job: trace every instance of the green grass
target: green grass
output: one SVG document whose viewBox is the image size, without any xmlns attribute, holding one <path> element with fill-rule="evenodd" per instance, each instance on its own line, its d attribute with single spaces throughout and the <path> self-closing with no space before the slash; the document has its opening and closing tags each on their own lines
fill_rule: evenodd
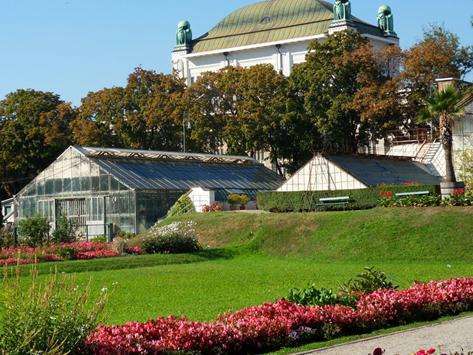
<svg viewBox="0 0 473 355">
<path fill-rule="evenodd" d="M 336 288 L 340 284 L 361 271 L 363 267 L 373 265 L 385 271 L 397 281 L 403 288 L 418 280 L 443 279 L 452 277 L 473 275 L 473 265 L 469 263 L 455 263 L 449 267 L 442 263 L 406 263 L 380 262 L 368 264 L 364 263 L 322 263 L 305 259 L 259 255 L 238 255 L 231 259 L 219 259 L 197 263 L 166 265 L 136 269 L 108 270 L 89 273 L 80 273 L 75 276 L 80 284 L 86 284 L 91 279 L 96 293 L 104 287 L 114 290 L 107 308 L 106 322 L 110 324 L 119 324 L 130 320 L 143 321 L 159 316 L 182 315 L 194 320 L 213 320 L 222 312 L 232 311 L 285 297 L 291 287 L 303 287 L 309 282 L 314 282 L 322 287 Z"/>
<path fill-rule="evenodd" d="M 106 322 L 110 324 L 120 324 L 127 321 L 143 321 L 160 316 L 175 315 L 205 321 L 214 319 L 220 314 L 284 297 L 292 287 L 304 287 L 311 281 L 322 287 L 335 288 L 361 271 L 366 266 L 374 266 L 386 272 L 402 287 L 408 287 L 412 282 L 473 275 L 473 208 L 433 208 L 429 209 L 379 209 L 364 211 L 282 215 L 262 214 L 223 213 L 180 217 L 196 221 L 198 234 L 202 243 L 218 250 L 210 250 L 192 255 L 156 255 L 39 265 L 39 273 L 46 274 L 57 268 L 59 272 L 74 273 L 80 285 L 91 281 L 95 293 L 104 287 L 113 289 L 107 309 Z"/>
<path fill-rule="evenodd" d="M 271 255 L 296 256 L 330 262 L 337 261 L 343 262 L 358 261 L 445 261 L 454 260 L 473 261 L 473 208 L 380 208 L 371 210 L 338 212 L 295 214 L 204 214 L 181 217 L 181 219 L 191 219 L 196 221 L 199 235 L 204 244 L 214 247 L 242 246 Z"/>
</svg>

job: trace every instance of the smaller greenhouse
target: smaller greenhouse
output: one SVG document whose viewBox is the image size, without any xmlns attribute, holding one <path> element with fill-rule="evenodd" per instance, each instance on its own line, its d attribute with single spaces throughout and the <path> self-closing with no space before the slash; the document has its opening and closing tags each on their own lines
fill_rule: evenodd
<svg viewBox="0 0 473 355">
<path fill-rule="evenodd" d="M 14 202 L 18 219 L 23 219 L 38 215 L 46 217 L 54 228 L 59 217 L 64 216 L 75 223 L 83 236 L 107 235 L 111 230 L 138 233 L 152 226 L 158 219 L 163 217 L 178 198 L 192 188 L 199 187 L 215 191 L 216 195 L 223 198 L 230 193 L 243 193 L 253 196 L 257 192 L 277 189 L 283 180 L 275 173 L 248 157 L 177 153 L 149 151 L 82 147 L 70 147 L 52 164 L 42 172 L 15 197 Z"/>
<path fill-rule="evenodd" d="M 382 185 L 404 185 L 408 184 L 439 185 L 441 181 L 440 177 L 431 174 L 428 166 L 404 157 L 349 155 L 317 155 L 282 185 L 278 190 L 282 192 L 305 191 L 331 191 L 361 189 Z"/>
</svg>

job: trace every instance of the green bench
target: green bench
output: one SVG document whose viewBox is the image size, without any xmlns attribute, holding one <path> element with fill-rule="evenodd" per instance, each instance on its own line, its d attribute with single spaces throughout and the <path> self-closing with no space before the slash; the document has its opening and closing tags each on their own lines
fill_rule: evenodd
<svg viewBox="0 0 473 355">
<path fill-rule="evenodd" d="M 421 196 L 425 196 L 430 195 L 430 192 L 428 191 L 415 191 L 417 192 L 412 192 L 396 193 L 395 196 L 398 197 L 404 197 Z"/>
<path fill-rule="evenodd" d="M 348 205 L 350 201 L 350 197 L 348 196 L 344 196 L 340 197 L 321 198 L 320 197 L 318 206 L 344 206 Z"/>
</svg>

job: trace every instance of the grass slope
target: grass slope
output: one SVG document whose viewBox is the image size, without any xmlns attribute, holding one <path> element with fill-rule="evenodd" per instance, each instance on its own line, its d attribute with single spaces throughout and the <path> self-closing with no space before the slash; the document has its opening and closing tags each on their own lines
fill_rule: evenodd
<svg viewBox="0 0 473 355">
<path fill-rule="evenodd" d="M 351 278 L 367 266 L 375 266 L 389 274 L 403 287 L 409 286 L 413 281 L 439 279 L 473 275 L 472 251 L 473 227 L 473 209 L 378 209 L 367 211 L 288 215 L 227 213 L 189 216 L 184 218 L 196 221 L 200 239 L 206 245 L 224 249 L 192 255 L 166 255 L 144 256 L 69 263 L 45 264 L 40 271 L 47 273 L 53 266 L 62 272 L 77 272 L 76 278 L 81 285 L 91 281 L 96 293 L 104 286 L 113 289 L 106 316 L 107 324 L 119 324 L 131 320 L 142 321 L 159 316 L 183 315 L 196 320 L 211 320 L 221 313 L 285 297 L 290 288 L 301 287 L 313 282 L 322 287 L 337 288 L 339 284 Z"/>
<path fill-rule="evenodd" d="M 191 215 L 179 218 L 182 220 L 189 219 L 196 221 L 199 237 L 202 243 L 214 247 L 243 246 L 272 255 L 308 257 L 321 261 L 338 261 L 342 262 L 357 261 L 416 261 L 420 260 L 441 261 L 458 260 L 473 261 L 473 208 L 425 208 L 421 209 L 403 208 L 379 208 L 374 210 L 321 213 L 291 214 L 230 214 L 226 213 Z"/>
</svg>

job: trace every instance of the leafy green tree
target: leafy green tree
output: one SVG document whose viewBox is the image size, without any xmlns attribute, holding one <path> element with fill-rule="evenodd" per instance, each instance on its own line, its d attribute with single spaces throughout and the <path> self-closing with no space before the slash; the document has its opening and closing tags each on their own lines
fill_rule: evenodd
<svg viewBox="0 0 473 355">
<path fill-rule="evenodd" d="M 19 90 L 7 95 L 0 103 L 0 153 L 0 181 L 2 189 L 2 197 L 9 196 L 15 193 L 39 172 L 49 165 L 71 143 L 69 125 L 74 117 L 75 112 L 71 105 L 61 100 L 57 94 L 32 90 Z"/>
<path fill-rule="evenodd" d="M 459 116 L 462 112 L 458 105 L 458 104 L 462 97 L 457 91 L 456 89 L 450 86 L 444 90 L 435 93 L 431 98 L 427 100 L 427 105 L 425 110 L 423 111 L 422 118 L 426 120 L 438 119 L 441 140 L 445 153 L 446 173 L 445 182 L 457 182 L 453 161 L 453 140 L 452 127 L 455 118 Z"/>
<path fill-rule="evenodd" d="M 244 70 L 238 86 L 239 97 L 242 99 L 237 102 L 238 114 L 238 120 L 234 122 L 238 127 L 237 131 L 239 131 L 245 145 L 244 149 L 247 154 L 254 156 L 259 151 L 269 152 L 271 163 L 278 168 L 281 174 L 280 159 L 282 155 L 282 148 L 287 142 L 287 133 L 284 123 L 286 108 L 287 79 L 281 73 L 277 73 L 271 65 L 257 65 Z"/>
<path fill-rule="evenodd" d="M 140 149 L 173 150 L 180 150 L 182 141 L 181 130 L 184 106 L 185 83 L 174 75 L 166 75 L 138 68 L 128 78 L 127 86 L 101 90 L 97 92 L 90 93 L 83 99 L 78 111 L 78 117 L 72 124 L 74 141 L 82 145 L 121 147 Z"/>
<path fill-rule="evenodd" d="M 234 154 L 246 154 L 246 148 L 243 135 L 240 129 L 238 117 L 238 102 L 242 99 L 239 95 L 239 86 L 243 73 L 244 69 L 231 67 L 227 67 L 218 72 L 212 72 L 204 73 L 193 85 L 188 88 L 185 103 L 189 106 L 186 115 L 186 119 L 190 125 L 190 145 L 192 150 L 213 153 L 221 149 L 226 147 L 228 151 Z"/>
<path fill-rule="evenodd" d="M 305 145 L 295 148 L 305 152 L 301 156 L 313 154 L 317 152 L 356 153 L 359 147 L 368 144 L 372 141 L 383 136 L 385 131 L 399 124 L 400 117 L 396 108 L 400 98 L 397 94 L 397 81 L 394 77 L 396 65 L 391 62 L 400 54 L 396 51 L 375 53 L 368 41 L 353 31 L 346 31 L 333 34 L 324 41 L 314 41 L 310 46 L 306 62 L 296 67 L 289 79 L 289 87 L 291 91 L 289 95 L 288 114 L 300 118 L 304 128 L 310 123 L 311 127 L 303 137 L 308 139 Z"/>
</svg>

